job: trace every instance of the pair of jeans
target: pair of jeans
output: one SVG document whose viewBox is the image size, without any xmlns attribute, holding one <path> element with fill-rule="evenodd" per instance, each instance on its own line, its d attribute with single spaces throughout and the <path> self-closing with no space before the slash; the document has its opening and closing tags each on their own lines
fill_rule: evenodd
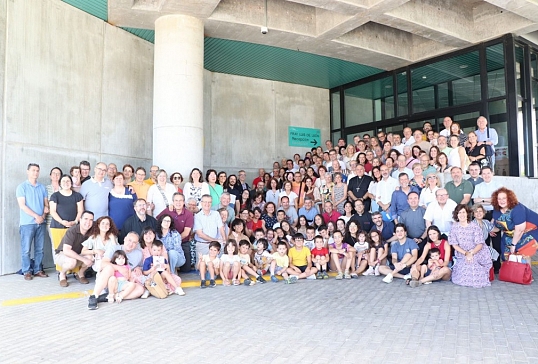
<svg viewBox="0 0 538 364">
<path fill-rule="evenodd" d="M 175 269 L 179 268 L 184 265 L 186 260 L 183 251 L 171 250 L 169 250 L 168 253 L 169 260 L 170 270 L 172 273 L 177 274 Z"/>
<path fill-rule="evenodd" d="M 34 245 L 34 274 L 38 271 L 41 266 L 43 259 L 44 242 L 45 238 L 46 223 L 44 222 L 41 224 L 29 224 L 20 226 L 19 230 L 21 238 L 21 269 L 23 274 L 31 272 L 30 268 L 31 260 L 30 256 L 32 241 Z"/>
</svg>

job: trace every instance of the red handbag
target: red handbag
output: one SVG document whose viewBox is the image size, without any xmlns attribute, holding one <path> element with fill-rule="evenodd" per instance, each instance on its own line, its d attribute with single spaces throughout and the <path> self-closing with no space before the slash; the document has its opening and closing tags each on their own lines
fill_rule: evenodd
<svg viewBox="0 0 538 364">
<path fill-rule="evenodd" d="M 532 280 L 532 272 L 530 264 L 511 261 L 505 261 L 502 265 L 499 272 L 499 280 L 502 281 L 520 284 L 527 285 L 531 284 Z"/>
</svg>

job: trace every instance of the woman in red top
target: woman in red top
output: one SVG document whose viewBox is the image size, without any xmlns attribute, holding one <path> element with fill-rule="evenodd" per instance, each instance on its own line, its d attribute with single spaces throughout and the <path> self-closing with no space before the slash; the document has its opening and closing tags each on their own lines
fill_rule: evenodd
<svg viewBox="0 0 538 364">
<path fill-rule="evenodd" d="M 253 210 L 253 216 L 251 220 L 251 226 L 249 226 L 249 229 L 254 232 L 259 228 L 263 229 L 264 233 L 266 232 L 265 220 L 261 219 L 262 213 L 261 209 L 259 207 L 255 207 Z"/>
<path fill-rule="evenodd" d="M 412 279 L 417 281 L 420 277 L 420 267 L 423 263 L 427 261 L 429 251 L 433 248 L 436 248 L 440 250 L 440 257 L 443 261 L 443 267 L 447 268 L 444 275 L 440 278 L 444 280 L 449 280 L 451 275 L 451 271 L 448 267 L 451 261 L 451 248 L 447 240 L 442 239 L 440 231 L 437 226 L 433 225 L 427 229 L 428 242 L 425 245 L 421 256 L 417 259 L 416 263 L 412 265 L 411 270 Z"/>
</svg>

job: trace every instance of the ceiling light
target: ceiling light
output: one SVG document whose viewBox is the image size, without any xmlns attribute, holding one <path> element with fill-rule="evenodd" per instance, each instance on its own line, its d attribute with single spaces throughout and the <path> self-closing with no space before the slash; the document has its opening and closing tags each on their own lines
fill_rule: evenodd
<svg viewBox="0 0 538 364">
<path fill-rule="evenodd" d="M 426 79 L 428 77 L 426 76 L 422 76 L 422 79 Z"/>
<path fill-rule="evenodd" d="M 459 66 L 460 69 L 464 69 L 468 67 L 468 65 L 464 64 L 463 64 Z"/>
</svg>

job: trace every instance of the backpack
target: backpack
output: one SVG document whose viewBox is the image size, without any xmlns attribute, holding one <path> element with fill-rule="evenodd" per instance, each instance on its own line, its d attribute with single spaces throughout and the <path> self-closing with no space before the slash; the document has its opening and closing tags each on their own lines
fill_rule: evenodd
<svg viewBox="0 0 538 364">
<path fill-rule="evenodd" d="M 162 299 L 166 298 L 168 295 L 167 289 L 165 284 L 162 279 L 161 275 L 159 273 L 155 273 L 153 277 L 146 280 L 144 284 L 152 296 Z"/>
</svg>

